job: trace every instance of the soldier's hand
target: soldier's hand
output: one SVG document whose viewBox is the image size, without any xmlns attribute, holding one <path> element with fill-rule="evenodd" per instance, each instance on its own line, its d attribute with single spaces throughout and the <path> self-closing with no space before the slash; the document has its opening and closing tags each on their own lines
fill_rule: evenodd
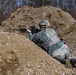
<svg viewBox="0 0 76 75">
<path fill-rule="evenodd" d="M 28 25 L 26 29 L 28 33 L 31 33 L 31 31 L 28 27 Z"/>
<path fill-rule="evenodd" d="M 28 29 L 27 28 L 27 32 L 31 33 L 32 32 Z"/>
</svg>

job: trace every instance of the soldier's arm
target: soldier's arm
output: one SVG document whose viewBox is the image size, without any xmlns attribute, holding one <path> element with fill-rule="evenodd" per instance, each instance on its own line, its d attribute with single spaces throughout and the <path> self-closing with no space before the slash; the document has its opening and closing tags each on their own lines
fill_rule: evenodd
<svg viewBox="0 0 76 75">
<path fill-rule="evenodd" d="M 39 34 L 37 33 L 36 33 L 32 40 L 32 41 L 38 45 L 40 42 Z"/>
<path fill-rule="evenodd" d="M 31 30 L 27 28 L 26 29 L 29 34 L 29 38 L 32 42 L 32 40 L 34 36 L 31 32 Z"/>
<path fill-rule="evenodd" d="M 32 40 L 34 36 L 32 33 L 29 33 L 29 38 L 32 42 Z"/>
</svg>

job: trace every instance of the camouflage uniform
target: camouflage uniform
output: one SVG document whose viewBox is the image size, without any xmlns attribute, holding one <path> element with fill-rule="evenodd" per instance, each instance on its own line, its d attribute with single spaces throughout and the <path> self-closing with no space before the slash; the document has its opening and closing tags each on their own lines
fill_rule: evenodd
<svg viewBox="0 0 76 75">
<path fill-rule="evenodd" d="M 39 31 L 41 32 L 36 33 L 36 34 L 34 37 L 31 33 L 29 38 L 35 43 L 42 48 L 49 54 L 53 57 L 58 60 L 62 63 L 65 63 L 66 58 L 67 59 L 71 60 L 71 65 L 72 63 L 73 62 L 75 61 L 74 65 L 76 62 L 76 60 L 72 60 L 70 59 L 74 59 L 74 58 L 71 53 L 67 45 L 63 43 L 65 42 L 61 41 L 57 35 L 57 33 L 55 32 L 56 31 L 50 28 L 46 28 L 46 29 Z"/>
</svg>

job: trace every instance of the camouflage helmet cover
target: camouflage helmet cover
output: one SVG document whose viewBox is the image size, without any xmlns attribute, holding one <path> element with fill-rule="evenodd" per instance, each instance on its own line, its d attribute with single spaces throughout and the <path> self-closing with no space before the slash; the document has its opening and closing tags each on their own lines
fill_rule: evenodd
<svg viewBox="0 0 76 75">
<path fill-rule="evenodd" d="M 50 24 L 48 20 L 44 20 L 40 22 L 39 25 L 40 26 L 50 26 Z"/>
</svg>

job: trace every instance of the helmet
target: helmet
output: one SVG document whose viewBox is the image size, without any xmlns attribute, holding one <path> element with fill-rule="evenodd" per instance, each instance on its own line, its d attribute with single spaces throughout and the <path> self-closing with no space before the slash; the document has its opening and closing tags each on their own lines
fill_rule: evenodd
<svg viewBox="0 0 76 75">
<path fill-rule="evenodd" d="M 50 26 L 50 24 L 48 20 L 44 20 L 40 22 L 39 25 L 40 26 Z"/>
</svg>

